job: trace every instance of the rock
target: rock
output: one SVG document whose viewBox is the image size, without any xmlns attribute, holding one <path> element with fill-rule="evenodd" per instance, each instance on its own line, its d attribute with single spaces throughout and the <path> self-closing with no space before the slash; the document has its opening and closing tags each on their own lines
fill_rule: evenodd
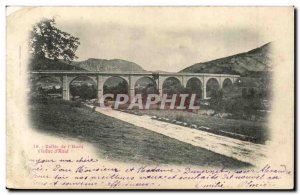
<svg viewBox="0 0 300 195">
<path fill-rule="evenodd" d="M 198 126 L 198 129 L 202 129 L 209 130 L 210 128 L 204 126 L 200 126 L 199 128 Z"/>
<path fill-rule="evenodd" d="M 181 125 L 183 123 L 181 121 L 177 121 L 174 123 Z"/>
<path fill-rule="evenodd" d="M 211 116 L 215 114 L 215 111 L 213 110 L 207 110 L 206 114 L 209 116 Z"/>
<path fill-rule="evenodd" d="M 193 128 L 197 129 L 197 125 L 193 124 L 191 124 L 190 127 Z"/>
<path fill-rule="evenodd" d="M 227 118 L 233 115 L 229 113 L 219 113 L 219 117 L 222 118 Z"/>
</svg>

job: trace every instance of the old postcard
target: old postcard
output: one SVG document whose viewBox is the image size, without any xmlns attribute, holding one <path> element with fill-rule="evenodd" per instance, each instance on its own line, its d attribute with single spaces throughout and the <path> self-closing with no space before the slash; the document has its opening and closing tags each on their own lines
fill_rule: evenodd
<svg viewBox="0 0 300 195">
<path fill-rule="evenodd" d="M 13 7 L 7 6 L 7 13 L 7 172 L 7 189 L 193 189 L 197 190 L 226 189 L 294 189 L 294 11 L 294 7 Z"/>
</svg>

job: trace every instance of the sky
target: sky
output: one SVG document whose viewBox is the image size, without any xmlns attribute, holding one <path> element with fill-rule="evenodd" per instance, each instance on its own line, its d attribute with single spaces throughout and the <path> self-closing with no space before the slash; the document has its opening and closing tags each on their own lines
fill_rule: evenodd
<svg viewBox="0 0 300 195">
<path fill-rule="evenodd" d="M 108 59 L 121 59 L 130 61 L 136 63 L 146 70 L 151 71 L 161 71 L 176 72 L 196 63 L 203 62 L 251 50 L 269 42 L 273 41 L 271 36 L 266 36 L 266 31 L 269 32 L 268 27 L 261 22 L 262 19 L 272 21 L 266 15 L 261 13 L 261 11 L 236 9 L 226 10 L 217 8 L 213 10 L 200 8 L 161 8 L 154 7 L 150 8 L 92 8 L 84 10 L 70 10 L 68 15 L 58 10 L 55 15 L 56 21 L 59 28 L 79 38 L 81 43 L 76 53 L 79 61 L 91 58 Z"/>
</svg>

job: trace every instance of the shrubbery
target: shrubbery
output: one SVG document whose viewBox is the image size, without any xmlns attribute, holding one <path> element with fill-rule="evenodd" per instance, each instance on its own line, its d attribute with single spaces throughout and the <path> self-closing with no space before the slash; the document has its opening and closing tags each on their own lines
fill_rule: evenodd
<svg viewBox="0 0 300 195">
<path fill-rule="evenodd" d="M 218 90 L 213 92 L 212 93 L 210 101 L 210 107 L 217 112 L 221 113 L 222 112 L 231 113 L 234 118 L 243 119 L 250 119 L 254 117 L 254 118 L 261 115 L 262 114 L 258 111 L 260 110 L 264 110 L 265 108 L 263 104 L 263 99 L 258 96 L 257 97 L 254 93 L 248 96 L 238 96 L 234 97 L 226 98 L 223 97 L 223 92 L 222 90 Z"/>
<path fill-rule="evenodd" d="M 94 85 L 88 86 L 90 85 L 84 84 L 79 86 L 71 85 L 70 88 L 70 92 L 73 97 L 79 96 L 80 98 L 85 99 L 93 99 L 97 97 L 97 91 Z"/>
<path fill-rule="evenodd" d="M 79 101 L 69 101 L 61 99 L 57 99 L 42 95 L 37 95 L 39 96 L 30 96 L 29 99 L 29 104 L 47 104 L 52 105 L 50 104 L 63 105 L 67 105 L 71 107 L 82 107 L 82 103 Z"/>
</svg>

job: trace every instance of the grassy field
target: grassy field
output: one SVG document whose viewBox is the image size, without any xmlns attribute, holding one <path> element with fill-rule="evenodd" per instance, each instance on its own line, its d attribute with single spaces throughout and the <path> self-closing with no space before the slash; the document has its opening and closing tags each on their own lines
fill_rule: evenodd
<svg viewBox="0 0 300 195">
<path fill-rule="evenodd" d="M 30 111 L 32 122 L 32 126 L 40 132 L 55 135 L 61 138 L 65 137 L 72 138 L 76 138 L 83 141 L 92 143 L 97 149 L 101 155 L 111 160 L 149 164 L 162 164 L 193 165 L 206 166 L 234 168 L 250 166 L 250 165 L 225 156 L 208 151 L 208 150 L 193 146 L 179 141 L 145 129 L 137 127 L 93 111 L 90 109 L 73 103 L 60 100 L 45 100 L 41 102 L 34 101 L 34 103 L 30 103 Z"/>
<path fill-rule="evenodd" d="M 200 126 L 208 127 L 209 129 L 204 128 L 200 130 L 202 130 L 217 134 L 218 134 L 234 138 L 263 144 L 269 137 L 268 130 L 266 126 L 266 122 L 256 121 L 252 121 L 233 119 L 229 119 L 210 116 L 206 116 L 199 113 L 194 113 L 185 111 L 173 110 L 132 110 L 131 113 L 142 114 L 146 114 L 152 116 L 156 116 L 162 118 L 168 118 L 170 121 L 175 120 L 188 123 L 189 124 L 194 124 Z"/>
</svg>

